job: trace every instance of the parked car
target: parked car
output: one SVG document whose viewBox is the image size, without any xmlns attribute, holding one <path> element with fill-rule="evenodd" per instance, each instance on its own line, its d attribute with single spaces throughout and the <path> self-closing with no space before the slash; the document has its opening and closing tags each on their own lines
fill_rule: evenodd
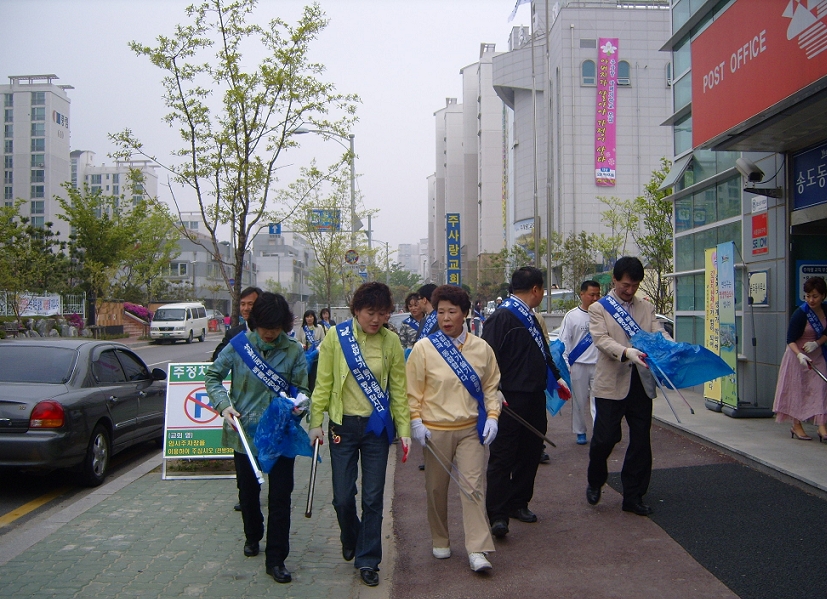
<svg viewBox="0 0 827 599">
<path fill-rule="evenodd" d="M 191 343 L 196 336 L 200 342 L 205 341 L 208 327 L 208 321 L 205 307 L 199 303 L 177 303 L 160 306 L 155 312 L 150 325 L 150 338 L 156 342 L 169 341 L 173 343 L 180 338 L 187 343 Z"/>
<path fill-rule="evenodd" d="M 674 321 L 670 318 L 664 315 L 660 314 L 656 314 L 656 320 L 660 322 L 666 331 L 670 336 L 674 338 Z"/>
<path fill-rule="evenodd" d="M 223 324 L 224 317 L 225 315 L 221 311 L 213 309 L 207 309 L 206 312 L 208 320 L 217 320 Z"/>
<path fill-rule="evenodd" d="M 389 319 L 389 323 L 394 326 L 397 332 L 401 331 L 401 327 L 404 320 L 410 316 L 410 312 L 403 312 L 399 313 L 395 313 L 391 314 Z"/>
<path fill-rule="evenodd" d="M 89 486 L 99 486 L 106 478 L 113 455 L 133 445 L 153 439 L 162 448 L 166 397 L 165 371 L 157 368 L 150 371 L 142 359 L 121 343 L 80 339 L 50 339 L 0 340 L 0 466 L 27 469 L 45 469 L 70 468 L 78 471 L 82 481 Z"/>
</svg>

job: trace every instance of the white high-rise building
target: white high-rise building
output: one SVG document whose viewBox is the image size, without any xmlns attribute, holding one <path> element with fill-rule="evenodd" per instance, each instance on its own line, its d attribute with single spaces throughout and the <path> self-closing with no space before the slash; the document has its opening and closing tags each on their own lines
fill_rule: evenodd
<svg viewBox="0 0 827 599">
<path fill-rule="evenodd" d="M 154 163 L 148 160 L 115 161 L 113 165 L 94 165 L 95 152 L 89 151 L 75 150 L 70 153 L 71 167 L 71 183 L 75 188 L 83 190 L 85 185 L 91 193 L 101 192 L 104 196 L 112 196 L 119 199 L 122 195 L 127 206 L 134 206 L 141 200 L 157 197 L 158 189 L 158 181 Z M 132 180 L 132 171 L 140 171 L 141 180 Z"/>
<path fill-rule="evenodd" d="M 70 180 L 70 101 L 65 91 L 73 86 L 55 84 L 56 74 L 9 76 L 9 84 L 0 86 L 4 109 L 4 136 L 3 140 L 4 174 L 3 193 L 5 206 L 12 206 L 19 198 L 27 201 L 20 207 L 20 215 L 29 218 L 33 225 L 41 227 L 48 222 L 53 223 L 53 230 L 66 240 L 69 232 L 69 224 L 57 218 L 61 208 L 53 196 L 66 197 L 62 184 Z"/>
</svg>

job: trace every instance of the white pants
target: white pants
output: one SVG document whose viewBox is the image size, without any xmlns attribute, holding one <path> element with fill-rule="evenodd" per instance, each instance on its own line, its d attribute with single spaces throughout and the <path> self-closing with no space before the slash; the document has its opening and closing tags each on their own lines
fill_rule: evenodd
<svg viewBox="0 0 827 599">
<path fill-rule="evenodd" d="M 572 431 L 576 434 L 586 434 L 587 430 L 586 423 L 587 418 L 586 411 L 588 406 L 591 417 L 590 421 L 593 425 L 595 417 L 595 411 L 594 398 L 591 392 L 595 372 L 596 364 L 580 364 L 575 362 L 570 371 L 572 386 Z"/>
</svg>

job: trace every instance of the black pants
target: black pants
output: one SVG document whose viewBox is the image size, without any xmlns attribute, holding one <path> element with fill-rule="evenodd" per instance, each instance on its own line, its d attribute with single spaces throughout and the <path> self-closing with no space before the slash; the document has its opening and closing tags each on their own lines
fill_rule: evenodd
<svg viewBox="0 0 827 599">
<path fill-rule="evenodd" d="M 629 427 L 629 442 L 621 473 L 624 502 L 637 502 L 647 492 L 651 476 L 652 466 L 652 455 L 650 439 L 650 431 L 652 419 L 652 398 L 648 397 L 643 387 L 637 368 L 633 366 L 629 393 L 623 400 L 595 398 L 596 418 L 589 452 L 588 483 L 591 488 L 598 489 L 607 482 L 608 474 L 607 461 L 615 445 L 622 439 L 621 420 L 625 418 Z"/>
<path fill-rule="evenodd" d="M 500 416 L 498 434 L 490 448 L 490 455 L 487 470 L 487 489 L 486 502 L 489 521 L 508 520 L 508 514 L 513 510 L 527 507 L 533 496 L 534 481 L 543 449 L 543 440 L 527 430 L 522 424 L 503 411 Z M 543 434 L 547 431 L 547 420 L 544 391 L 534 393 L 503 393 L 510 408 Z"/>
<path fill-rule="evenodd" d="M 268 497 L 268 514 L 265 556 L 266 567 L 282 566 L 289 553 L 289 540 L 291 497 L 294 485 L 294 467 L 295 459 L 279 457 L 268 475 L 269 492 Z M 234 452 L 238 492 L 246 540 L 247 543 L 259 542 L 264 536 L 264 520 L 260 505 L 260 488 L 247 455 L 239 452 Z"/>
</svg>

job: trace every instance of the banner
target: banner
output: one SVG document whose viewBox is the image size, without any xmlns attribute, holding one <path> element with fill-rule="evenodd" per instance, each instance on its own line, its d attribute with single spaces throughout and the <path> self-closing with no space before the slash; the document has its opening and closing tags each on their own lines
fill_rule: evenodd
<svg viewBox="0 0 827 599">
<path fill-rule="evenodd" d="M 448 213 L 446 216 L 446 229 L 447 251 L 446 255 L 447 265 L 447 284 L 461 286 L 461 252 L 460 229 L 460 213 Z"/>
<path fill-rule="evenodd" d="M 61 295 L 36 296 L 31 294 L 21 294 L 18 299 L 19 316 L 23 317 L 38 316 L 49 316 L 61 314 Z"/>
<path fill-rule="evenodd" d="M 724 362 L 733 369 L 734 374 L 721 378 L 721 400 L 723 404 L 737 408 L 738 404 L 737 379 L 737 335 L 735 311 L 735 279 L 734 256 L 734 242 L 723 242 L 717 246 L 717 253 L 719 316 L 719 353 Z"/>
<path fill-rule="evenodd" d="M 704 346 L 715 354 L 720 356 L 719 339 L 718 287 L 718 276 L 716 256 L 716 248 L 707 248 L 705 252 L 705 313 L 704 336 Z M 704 384 L 704 398 L 721 403 L 721 379 L 717 378 Z"/>
<path fill-rule="evenodd" d="M 618 38 L 600 38 L 598 49 L 597 80 L 597 98 L 595 128 L 595 181 L 597 186 L 615 186 L 616 178 L 616 115 L 618 60 Z"/>
</svg>

